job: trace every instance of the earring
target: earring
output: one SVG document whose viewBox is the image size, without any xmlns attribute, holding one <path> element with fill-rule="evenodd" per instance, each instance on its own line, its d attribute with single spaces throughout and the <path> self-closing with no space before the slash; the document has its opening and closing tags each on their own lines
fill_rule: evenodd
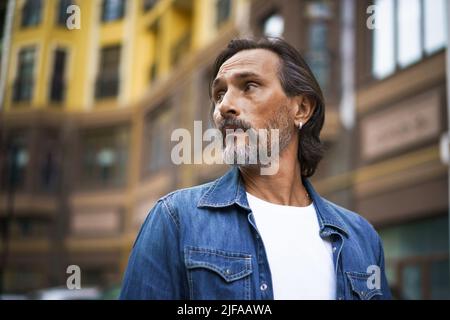
<svg viewBox="0 0 450 320">
<path fill-rule="evenodd" d="M 301 130 L 303 126 L 303 124 L 301 121 L 298 126 L 299 130 Z"/>
</svg>

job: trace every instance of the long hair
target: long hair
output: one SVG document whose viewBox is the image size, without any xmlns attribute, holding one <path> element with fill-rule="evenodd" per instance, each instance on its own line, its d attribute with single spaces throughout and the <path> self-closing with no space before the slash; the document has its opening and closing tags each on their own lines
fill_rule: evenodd
<svg viewBox="0 0 450 320">
<path fill-rule="evenodd" d="M 311 177 L 314 173 L 320 160 L 322 159 L 324 150 L 323 145 L 320 140 L 320 132 L 324 124 L 325 112 L 325 105 L 322 91 L 310 68 L 297 50 L 284 40 L 279 38 L 263 38 L 257 41 L 250 39 L 237 39 L 230 41 L 226 49 L 221 52 L 215 60 L 209 91 L 211 98 L 211 91 L 212 83 L 223 63 L 239 52 L 244 50 L 259 49 L 265 49 L 273 52 L 279 56 L 281 62 L 279 73 L 279 79 L 282 87 L 285 93 L 288 97 L 294 97 L 300 95 L 306 96 L 313 102 L 315 107 L 312 116 L 303 126 L 299 132 L 299 136 L 298 159 L 301 165 L 302 176 L 307 177 Z M 214 103 L 211 112 L 211 114 L 214 110 Z"/>
</svg>

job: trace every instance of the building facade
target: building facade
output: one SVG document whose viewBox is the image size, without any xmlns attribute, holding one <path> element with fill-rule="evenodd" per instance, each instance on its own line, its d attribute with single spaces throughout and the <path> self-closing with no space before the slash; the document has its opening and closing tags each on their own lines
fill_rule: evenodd
<svg viewBox="0 0 450 320">
<path fill-rule="evenodd" d="M 442 163 L 440 153 L 440 138 L 448 131 L 447 118 L 446 62 L 447 30 L 447 2 L 422 0 L 325 1 L 253 1 L 252 6 L 251 27 L 257 36 L 275 30 L 275 35 L 281 34 L 301 52 L 311 66 L 325 93 L 327 106 L 327 120 L 325 126 L 335 128 L 331 134 L 322 135 L 327 151 L 313 180 L 319 192 L 327 198 L 361 214 L 373 224 L 383 238 L 389 282 L 395 297 L 399 299 L 425 299 L 450 298 L 448 179 L 448 166 Z"/>
<path fill-rule="evenodd" d="M 1 242 L 2 252 L 7 252 L 4 274 L 4 292 L 25 292 L 36 289 L 65 284 L 67 265 L 80 265 L 83 284 L 107 286 L 120 283 L 130 250 L 140 225 L 157 198 L 176 188 L 194 184 L 215 175 L 225 168 L 177 167 L 170 164 L 170 136 L 173 129 L 180 127 L 192 129 L 194 120 L 207 120 L 209 71 L 215 55 L 231 39 L 246 30 L 247 1 L 211 0 L 168 0 L 154 1 L 96 0 L 62 1 L 58 0 L 8 1 L 14 8 L 6 83 L 1 114 L 1 167 L 0 216 L 3 230 L 10 235 Z M 81 28 L 69 29 L 67 20 L 79 18 Z M 69 20 L 76 26 L 77 20 Z"/>
<path fill-rule="evenodd" d="M 439 138 L 447 130 L 445 54 L 446 36 L 445 0 L 406 0 L 413 3 L 405 10 L 405 0 L 344 0 L 340 1 L 318 0 L 58 0 L 10 0 L 14 8 L 5 87 L 1 109 L 0 198 L 0 217 L 3 230 L 9 229 L 9 242 L 2 241 L 2 252 L 7 252 L 4 291 L 19 292 L 65 284 L 67 266 L 74 264 L 81 267 L 83 286 L 119 284 L 140 224 L 157 199 L 170 191 L 212 180 L 227 170 L 224 166 L 200 164 L 175 166 L 170 160 L 172 130 L 183 127 L 194 133 L 194 121 L 202 121 L 203 131 L 210 125 L 208 88 L 213 60 L 230 39 L 241 36 L 282 36 L 299 50 L 313 69 L 326 97 L 326 122 L 321 136 L 326 148 L 326 155 L 313 179 L 314 185 L 325 197 L 363 215 L 377 228 L 384 242 L 390 283 L 397 298 L 412 299 L 450 297 L 448 195 L 448 168 L 439 159 Z M 372 28 L 371 8 L 378 9 L 377 28 Z M 77 9 L 70 5 L 78 5 L 80 29 L 69 29 L 67 22 L 76 26 Z M 194 146 L 193 155 L 202 152 L 202 146 Z"/>
</svg>

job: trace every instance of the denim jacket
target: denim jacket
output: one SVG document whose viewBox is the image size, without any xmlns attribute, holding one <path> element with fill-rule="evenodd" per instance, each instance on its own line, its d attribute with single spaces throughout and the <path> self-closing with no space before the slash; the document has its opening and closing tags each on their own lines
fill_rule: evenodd
<svg viewBox="0 0 450 320">
<path fill-rule="evenodd" d="M 224 176 L 210 183 L 190 188 L 175 191 L 159 199 L 148 215 L 140 230 L 132 250 L 124 277 L 120 299 L 210 299 L 267 300 L 273 299 L 273 291 L 271 273 L 263 242 L 256 226 L 253 215 L 248 203 L 244 185 L 238 169 L 233 167 Z M 336 299 L 390 299 L 391 295 L 385 275 L 384 256 L 382 242 L 373 227 L 361 216 L 328 201 L 318 195 L 308 180 L 303 178 L 303 183 L 312 199 L 318 216 L 321 238 L 328 238 L 332 243 L 336 280 Z"/>
</svg>

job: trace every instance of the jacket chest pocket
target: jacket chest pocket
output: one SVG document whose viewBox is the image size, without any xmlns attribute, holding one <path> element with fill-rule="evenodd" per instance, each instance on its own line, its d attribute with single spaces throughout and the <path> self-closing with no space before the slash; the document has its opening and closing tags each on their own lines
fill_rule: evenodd
<svg viewBox="0 0 450 320">
<path fill-rule="evenodd" d="M 252 263 L 251 255 L 247 254 L 228 251 L 187 246 L 184 251 L 186 269 L 189 284 L 190 298 L 195 300 L 200 299 L 219 299 L 228 300 L 233 299 L 246 300 L 251 299 L 251 283 Z"/>
<path fill-rule="evenodd" d="M 365 272 L 347 272 L 345 273 L 350 284 L 351 290 L 355 299 L 365 300 L 376 299 L 382 297 L 382 291 L 374 285 L 374 279 L 376 285 L 376 279 L 371 278 L 377 275 Z"/>
</svg>

